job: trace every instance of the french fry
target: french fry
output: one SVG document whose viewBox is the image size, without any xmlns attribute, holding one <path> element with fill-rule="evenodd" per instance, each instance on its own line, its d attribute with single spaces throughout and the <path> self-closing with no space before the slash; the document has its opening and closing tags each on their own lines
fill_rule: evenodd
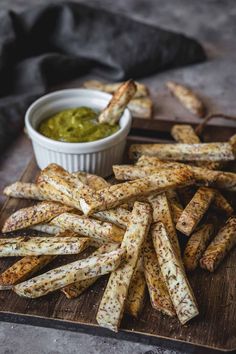
<svg viewBox="0 0 236 354">
<path fill-rule="evenodd" d="M 153 107 L 153 103 L 150 97 L 142 97 L 140 98 L 135 98 L 130 101 L 128 105 L 128 107 L 131 112 L 132 116 L 139 118 L 149 119 L 152 117 Z"/>
<path fill-rule="evenodd" d="M 130 200 L 136 199 L 140 197 L 147 196 L 153 193 L 162 192 L 169 189 L 173 189 L 178 187 L 182 187 L 193 183 L 192 175 L 187 168 L 185 170 L 184 168 L 178 171 L 180 172 L 174 174 L 170 174 L 169 171 L 163 171 L 157 174 L 152 175 L 147 177 L 111 186 L 101 191 L 97 192 L 95 198 L 94 198 L 89 194 L 84 193 L 83 197 L 80 198 L 80 202 L 81 208 L 84 214 L 89 215 L 102 210 L 111 209 L 116 207 Z"/>
<path fill-rule="evenodd" d="M 30 229 L 42 232 L 43 233 L 45 233 L 54 235 L 58 234 L 58 233 L 63 231 L 64 230 L 54 225 L 52 225 L 48 223 L 49 224 L 38 224 L 30 227 Z"/>
<path fill-rule="evenodd" d="M 60 166 L 56 164 L 50 164 L 44 169 L 40 173 L 37 183 L 42 186 L 42 182 L 46 183 L 44 188 L 46 188 L 47 184 L 54 188 L 57 192 L 58 198 L 63 199 L 65 195 L 70 204 L 73 203 L 74 207 L 80 210 L 79 198 L 82 188 L 86 189 L 90 189 L 82 183 L 79 179 L 74 176 L 70 174 Z M 48 188 L 48 193 L 50 196 L 50 191 Z"/>
<path fill-rule="evenodd" d="M 69 299 L 75 298 L 82 294 L 85 290 L 95 283 L 98 278 L 99 280 L 99 276 L 93 278 L 82 280 L 67 286 L 61 290 L 66 296 Z M 101 254 L 107 253 L 115 250 L 118 249 L 119 245 L 114 243 L 109 243 L 111 244 L 105 244 L 101 246 L 94 252 L 93 252 L 91 256 L 97 256 Z"/>
<path fill-rule="evenodd" d="M 42 171 L 40 175 L 38 184 L 42 187 L 42 192 L 50 198 L 57 200 L 69 206 L 73 206 L 81 211 L 81 208 L 79 200 L 79 196 L 85 193 L 94 199 L 94 190 L 99 190 L 110 185 L 104 180 L 98 176 L 87 174 L 75 174 L 71 175 L 61 167 L 55 164 L 52 164 Z M 94 216 L 98 219 L 104 221 L 112 222 L 117 225 L 123 228 L 127 228 L 127 223 L 128 213 L 124 208 L 120 208 L 117 210 L 113 210 L 103 211 Z M 87 182 L 89 186 L 86 185 L 82 182 Z"/>
<path fill-rule="evenodd" d="M 181 215 L 183 211 L 183 207 L 180 202 L 177 192 L 173 190 L 168 190 L 167 192 L 166 190 L 166 195 L 169 202 L 172 213 L 172 216 L 174 224 L 176 225 L 177 222 Z"/>
<path fill-rule="evenodd" d="M 195 132 L 191 125 L 174 125 L 171 130 L 171 134 L 172 136 L 178 143 L 195 144 L 201 143 L 200 139 L 198 136 Z M 214 170 L 220 169 L 222 165 L 222 163 L 218 162 L 196 161 L 195 160 L 194 165 L 201 167 L 203 167 Z"/>
<path fill-rule="evenodd" d="M 207 186 L 210 185 L 214 185 L 215 182 L 219 174 L 215 173 L 217 171 L 212 171 L 183 164 L 175 162 L 164 162 L 158 160 L 156 166 L 152 165 L 148 166 L 130 165 L 113 165 L 113 169 L 116 179 L 121 180 L 134 180 L 138 178 L 143 178 L 151 175 L 152 174 L 156 174 L 166 169 L 166 173 L 169 174 L 173 173 L 171 169 L 175 169 L 175 173 L 182 168 L 189 169 L 189 172 L 194 174 L 194 176 L 197 185 L 203 185 Z"/>
<path fill-rule="evenodd" d="M 120 322 L 122 318 L 125 306 L 125 300 L 127 297 L 130 283 L 142 249 L 142 246 L 146 238 L 151 222 L 151 207 L 146 203 L 135 202 L 132 212 L 129 225 L 122 241 L 121 248 L 126 252 L 125 261 L 111 274 L 99 307 L 96 318 L 99 325 L 110 329 L 116 331 L 118 330 Z"/>
<path fill-rule="evenodd" d="M 181 85 L 171 81 L 169 81 L 165 84 L 170 91 L 181 103 L 184 107 L 194 114 L 200 117 L 203 117 L 206 111 L 203 103 L 197 95 L 190 89 L 183 85 Z"/>
<path fill-rule="evenodd" d="M 164 224 L 170 238 L 173 244 L 173 246 L 177 255 L 178 255 L 179 259 L 181 259 L 181 252 L 175 227 L 172 218 L 170 207 L 165 193 L 162 193 L 158 195 L 152 195 L 148 197 L 148 201 L 151 205 L 153 210 L 153 222 L 161 222 Z"/>
<path fill-rule="evenodd" d="M 45 199 L 43 195 L 41 194 L 40 190 L 36 184 L 32 183 L 18 182 L 16 182 L 8 186 L 3 190 L 3 194 L 4 194 L 11 197 L 17 198 L 21 198 L 39 200 L 43 200 Z"/>
<path fill-rule="evenodd" d="M 213 273 L 225 257 L 236 244 L 236 217 L 234 216 L 228 219 L 225 225 L 221 228 L 216 236 L 210 244 L 204 253 L 200 261 L 200 266 L 205 269 Z"/>
<path fill-rule="evenodd" d="M 214 190 L 210 189 L 211 188 L 200 187 L 195 194 L 184 210 L 179 219 L 176 225 L 176 229 L 183 233 L 185 235 L 190 236 L 197 226 L 209 207 L 214 198 L 215 194 Z"/>
<path fill-rule="evenodd" d="M 89 237 L 107 242 L 121 242 L 123 238 L 124 234 L 124 230 L 123 230 L 115 225 L 107 222 L 103 222 L 92 218 L 89 218 L 75 214 L 69 213 L 64 213 L 59 215 L 51 221 L 52 224 L 78 233 L 83 236 Z"/>
<path fill-rule="evenodd" d="M 183 261 L 184 263 L 185 269 L 189 272 L 193 271 L 198 267 L 200 259 L 202 256 L 208 245 L 212 239 L 215 229 L 214 225 L 212 224 L 207 223 L 207 224 L 202 225 L 199 229 L 192 234 L 187 243 L 186 247 L 184 251 Z"/>
<path fill-rule="evenodd" d="M 173 125 L 173 127 L 171 129 L 171 134 L 172 136 L 178 143 L 195 144 L 201 143 L 200 139 L 196 133 L 195 132 L 192 126 L 190 125 L 180 124 L 182 125 Z"/>
<path fill-rule="evenodd" d="M 4 224 L 3 229 L 2 227 L 2 232 L 9 232 L 29 227 L 43 222 L 48 221 L 60 214 L 67 211 L 69 211 L 72 209 L 69 207 L 58 203 L 47 201 L 49 202 L 41 202 L 35 205 L 26 208 L 20 209 L 8 217 Z"/>
<path fill-rule="evenodd" d="M 221 210 L 228 216 L 232 215 L 234 213 L 234 209 L 233 208 L 227 200 L 218 190 L 214 190 L 215 194 L 214 201 L 214 205 L 215 205 L 217 209 Z"/>
<path fill-rule="evenodd" d="M 41 256 L 28 256 L 21 259 L 8 268 L 1 274 L 0 275 L 0 290 L 3 289 L 3 290 L 10 286 L 10 287 L 15 284 L 19 283 L 25 280 L 30 277 L 49 263 L 55 258 L 55 256 L 43 255 Z"/>
<path fill-rule="evenodd" d="M 113 125 L 117 122 L 118 122 L 125 109 L 130 101 L 134 96 L 136 92 L 136 86 L 133 80 L 129 80 L 118 87 L 108 105 L 99 115 L 97 120 L 101 123 L 107 123 L 111 125 Z"/>
<path fill-rule="evenodd" d="M 144 304 L 146 288 L 146 284 L 143 267 L 143 262 L 142 257 L 140 257 L 131 280 L 125 305 L 125 312 L 132 316 L 137 318 L 141 312 L 143 308 Z"/>
<path fill-rule="evenodd" d="M 51 255 L 56 255 L 77 254 L 83 251 L 89 244 L 89 239 L 84 237 L 58 237 L 51 237 L 44 236 L 40 237 L 26 237 L 4 238 L 0 239 L 0 257 L 4 257 L 21 256 L 21 257 L 28 256 Z"/>
<path fill-rule="evenodd" d="M 45 182 L 41 182 L 37 184 L 40 191 L 41 195 L 43 195 L 45 200 L 49 200 L 61 203 L 72 207 L 72 208 L 77 207 L 77 206 L 73 200 L 66 195 L 54 188 L 49 184 Z"/>
<path fill-rule="evenodd" d="M 124 249 L 117 249 L 117 250 L 97 256 L 89 257 L 51 270 L 38 276 L 14 286 L 13 289 L 18 295 L 30 298 L 37 298 L 76 282 L 106 274 L 116 269 L 124 257 Z"/>
<path fill-rule="evenodd" d="M 172 302 L 176 311 L 176 313 L 181 324 L 184 324 L 199 314 L 197 304 L 193 292 L 189 283 L 186 275 L 177 255 L 176 254 L 171 241 L 168 235 L 163 223 L 160 222 L 153 225 L 151 231 L 153 242 L 156 252 L 161 271 L 166 283 Z"/>
<path fill-rule="evenodd" d="M 194 175 L 194 177 L 196 180 L 197 184 L 202 185 L 210 186 L 215 188 L 224 189 L 231 191 L 236 191 L 236 173 L 220 171 L 216 171 L 210 170 L 206 168 L 202 168 L 194 166 L 187 165 L 188 167 Z M 187 166 L 178 162 L 162 161 L 155 157 L 141 156 L 135 165 L 139 167 L 144 167 L 146 173 L 154 172 L 154 167 L 161 169 L 177 169 L 182 166 Z M 148 167 L 153 168 L 148 171 Z"/>
<path fill-rule="evenodd" d="M 143 252 L 144 256 L 143 261 L 144 259 L 144 273 L 148 288 L 151 304 L 153 308 L 167 315 L 172 317 L 176 315 L 169 293 L 160 269 L 155 251 L 153 246 L 152 239 L 148 237 L 145 243 Z"/>
<path fill-rule="evenodd" d="M 26 256 L 22 258 L 4 271 L 0 276 L 0 290 L 5 290 L 7 286 L 13 287 L 11 286 L 25 280 L 30 277 L 45 266 L 56 258 L 56 256 L 42 255 L 40 256 Z M 63 231 L 59 233 L 56 235 L 60 237 L 70 236 L 74 236 L 75 234 L 69 231 Z"/>
<path fill-rule="evenodd" d="M 114 224 L 121 228 L 126 229 L 129 221 L 130 216 L 130 212 L 126 209 L 122 207 L 116 207 L 118 208 L 102 211 L 98 212 L 94 214 L 93 213 L 93 217 L 97 219 L 105 222 L 109 222 Z"/>
<path fill-rule="evenodd" d="M 91 188 L 95 190 L 100 190 L 110 186 L 110 183 L 108 182 L 103 178 L 99 176 L 91 174 L 84 172 L 79 171 L 77 172 L 72 173 L 72 175 L 80 180 L 83 184 L 87 185 Z"/>
<path fill-rule="evenodd" d="M 233 152 L 232 146 L 228 142 L 224 143 L 212 143 L 190 144 L 137 144 L 131 145 L 129 152 L 130 159 L 137 159 L 142 155 L 153 156 L 157 157 L 162 160 L 183 161 L 233 161 L 235 158 Z"/>
<path fill-rule="evenodd" d="M 84 81 L 83 85 L 85 88 L 98 90 L 113 94 L 120 86 L 122 84 L 124 84 L 124 82 L 114 83 L 104 83 L 100 81 L 94 80 Z M 143 84 L 136 82 L 135 81 L 136 88 L 136 92 L 134 96 L 136 98 L 144 97 L 149 95 L 148 87 Z"/>
</svg>

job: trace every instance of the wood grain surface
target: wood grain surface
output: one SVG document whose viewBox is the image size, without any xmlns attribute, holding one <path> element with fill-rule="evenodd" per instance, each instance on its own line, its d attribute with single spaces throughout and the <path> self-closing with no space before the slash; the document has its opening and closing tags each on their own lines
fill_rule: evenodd
<svg viewBox="0 0 236 354">
<path fill-rule="evenodd" d="M 122 322 L 120 332 L 116 334 L 105 329 L 98 327 L 95 317 L 108 277 L 106 276 L 99 280 L 87 291 L 77 299 L 69 300 L 59 291 L 38 299 L 29 299 L 21 298 L 11 291 L 0 291 L 0 320 L 10 321 L 85 332 L 100 335 L 107 335 L 112 337 L 159 344 L 163 341 L 164 345 L 177 347 L 181 344 L 182 351 L 184 342 L 186 349 L 191 347 L 191 353 L 195 347 L 196 353 L 218 351 L 232 351 L 236 349 L 236 262 L 236 250 L 235 248 L 215 273 L 211 274 L 200 269 L 194 272 L 189 278 L 199 305 L 200 315 L 188 324 L 183 326 L 174 318 L 169 318 L 152 309 L 147 295 L 145 306 L 139 319 L 135 319 L 125 315 Z M 11 198 L 5 202 L 0 215 L 0 228 L 11 213 L 20 208 L 30 204 L 28 201 Z M 33 181 L 39 171 L 33 158 L 25 170 L 21 180 L 27 182 Z M 68 262 L 75 259 L 75 256 L 61 256 L 56 259 L 42 271 L 44 271 Z M 12 258 L 0 259 L 0 273 L 17 260 Z M 23 233 L 29 235 L 29 231 L 24 231 Z M 16 232 L 14 235 L 22 234 L 22 232 Z M 137 139 L 131 137 L 132 141 Z"/>
</svg>

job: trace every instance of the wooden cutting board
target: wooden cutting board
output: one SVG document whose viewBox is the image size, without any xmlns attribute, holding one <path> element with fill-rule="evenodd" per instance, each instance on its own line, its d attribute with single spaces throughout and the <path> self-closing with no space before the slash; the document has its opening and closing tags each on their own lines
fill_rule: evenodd
<svg viewBox="0 0 236 354">
<path fill-rule="evenodd" d="M 161 314 L 152 308 L 147 295 L 145 306 L 139 319 L 132 318 L 125 314 L 118 334 L 105 329 L 98 327 L 95 317 L 107 280 L 107 276 L 101 278 L 87 291 L 77 299 L 68 300 L 59 291 L 38 299 L 29 299 L 21 298 L 11 291 L 0 291 L 0 320 L 71 330 L 80 331 L 91 334 L 111 336 L 117 338 L 132 340 L 161 345 L 192 352 L 201 353 L 220 351 L 232 351 L 236 349 L 236 250 L 235 248 L 215 273 L 211 274 L 200 269 L 191 274 L 189 278 L 199 305 L 200 315 L 188 324 L 183 326 L 174 318 L 170 318 Z M 28 201 L 11 198 L 6 201 L 0 214 L 0 228 L 8 216 L 16 210 L 30 204 Z M 33 158 L 25 170 L 21 180 L 25 182 L 33 182 L 39 170 Z M 44 271 L 70 261 L 70 257 L 57 257 Z M 0 273 L 9 267 L 16 259 L 9 258 L 0 260 Z M 32 235 L 32 231 L 16 233 L 23 234 Z"/>
</svg>

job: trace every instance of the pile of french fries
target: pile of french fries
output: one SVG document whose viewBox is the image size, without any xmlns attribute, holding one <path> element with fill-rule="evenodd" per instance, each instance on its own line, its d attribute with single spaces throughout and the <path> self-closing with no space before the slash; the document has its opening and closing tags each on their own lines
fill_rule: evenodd
<svg viewBox="0 0 236 354">
<path fill-rule="evenodd" d="M 199 314 L 198 306 L 186 273 L 193 271 L 199 266 L 212 273 L 217 268 L 236 243 L 236 219 L 233 208 L 223 195 L 224 191 L 236 192 L 236 174 L 219 170 L 228 161 L 235 160 L 235 138 L 225 143 L 201 143 L 191 126 L 173 126 L 172 134 L 177 144 L 159 144 L 131 145 L 129 158 L 137 160 L 134 165 L 113 165 L 114 174 L 119 183 L 111 185 L 101 177 L 81 172 L 71 174 L 56 164 L 51 164 L 41 171 L 35 183 L 17 182 L 5 188 L 4 193 L 9 197 L 39 200 L 37 204 L 16 211 L 5 221 L 2 231 L 6 237 L 0 239 L 0 257 L 22 257 L 0 275 L 0 286 L 2 290 L 11 289 L 20 296 L 34 298 L 59 290 L 69 299 L 78 297 L 102 276 L 109 273 L 109 279 L 97 312 L 97 322 L 101 326 L 118 331 L 124 312 L 133 316 L 138 317 L 142 310 L 147 286 L 152 307 L 168 316 L 177 316 L 182 325 Z M 60 255 L 81 254 L 87 248 L 90 253 L 71 263 L 43 272 L 43 268 Z M 9 237 L 7 233 L 30 228 L 41 232 L 40 236 L 25 237 L 21 236 Z M 184 249 L 180 248 L 181 239 L 188 239 Z M 34 275 L 41 270 L 40 275 Z"/>
</svg>

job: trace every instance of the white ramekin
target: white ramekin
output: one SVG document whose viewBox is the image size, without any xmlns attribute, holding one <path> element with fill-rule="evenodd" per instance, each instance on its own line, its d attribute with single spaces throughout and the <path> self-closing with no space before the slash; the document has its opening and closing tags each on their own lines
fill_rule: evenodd
<svg viewBox="0 0 236 354">
<path fill-rule="evenodd" d="M 120 129 L 114 134 L 103 139 L 92 142 L 80 143 L 68 143 L 56 141 L 48 138 L 37 132 L 37 128 L 41 120 L 65 109 L 86 106 L 98 110 L 103 109 L 111 99 L 111 95 L 99 91 L 84 89 L 65 89 L 48 94 L 38 99 L 28 108 L 25 118 L 25 123 L 28 135 L 31 138 L 36 159 L 38 165 L 41 169 L 46 167 L 49 163 L 56 163 L 60 165 L 70 172 L 78 171 L 79 170 L 97 174 L 104 177 L 108 176 L 112 174 L 112 165 L 121 163 L 126 141 L 131 125 L 131 116 L 129 110 L 126 109 L 120 120 Z"/>
</svg>

